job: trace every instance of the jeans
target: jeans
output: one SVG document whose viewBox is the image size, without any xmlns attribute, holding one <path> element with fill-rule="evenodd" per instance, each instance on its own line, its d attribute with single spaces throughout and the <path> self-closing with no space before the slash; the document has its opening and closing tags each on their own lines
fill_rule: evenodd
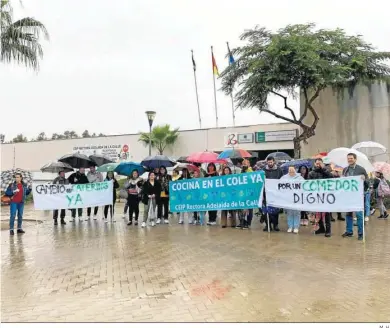
<svg viewBox="0 0 390 328">
<path fill-rule="evenodd" d="M 353 214 L 352 212 L 348 212 L 346 216 L 346 232 L 349 233 L 353 233 Z M 363 212 L 359 211 L 361 212 L 356 212 L 357 221 L 358 231 L 358 235 L 362 235 L 363 233 Z"/>
<path fill-rule="evenodd" d="M 371 199 L 371 195 L 370 191 L 366 191 L 368 192 L 365 192 L 364 197 L 365 213 L 363 214 L 367 217 L 371 216 L 370 215 L 370 211 L 371 205 L 370 203 Z"/>
<path fill-rule="evenodd" d="M 300 224 L 300 220 L 301 216 L 300 211 L 292 210 L 286 210 L 288 224 L 288 228 L 295 229 L 299 229 Z"/>
<path fill-rule="evenodd" d="M 168 220 L 169 204 L 169 198 L 167 197 L 161 197 L 158 206 L 158 211 L 157 215 L 158 219 L 161 219 Z"/>
<path fill-rule="evenodd" d="M 194 218 L 195 220 L 199 220 L 200 225 L 203 225 L 204 223 L 205 212 L 194 212 Z"/>
<path fill-rule="evenodd" d="M 10 226 L 10 230 L 14 231 L 14 226 L 16 214 L 17 214 L 17 229 L 22 229 L 23 212 L 24 208 L 24 203 L 12 203 L 11 201 L 10 206 L 10 223 L 9 221 Z"/>
</svg>

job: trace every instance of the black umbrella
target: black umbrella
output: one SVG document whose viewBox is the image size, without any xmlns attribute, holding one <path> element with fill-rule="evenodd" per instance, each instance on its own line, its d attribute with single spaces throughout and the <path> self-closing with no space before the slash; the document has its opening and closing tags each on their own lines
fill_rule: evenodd
<svg viewBox="0 0 390 328">
<path fill-rule="evenodd" d="M 150 156 L 145 158 L 140 164 L 150 169 L 158 168 L 158 167 L 162 166 L 169 167 L 173 167 L 175 164 L 176 163 L 166 156 L 162 155 L 158 155 L 154 156 Z"/>
<path fill-rule="evenodd" d="M 110 158 L 103 155 L 91 155 L 88 157 L 98 165 L 96 166 L 101 166 L 105 164 L 114 163 L 114 161 Z"/>
<path fill-rule="evenodd" d="M 187 157 L 189 156 L 182 156 L 178 158 L 177 162 L 186 163 L 187 163 Z"/>
<path fill-rule="evenodd" d="M 62 157 L 57 161 L 69 164 L 72 168 L 88 168 L 92 166 L 96 166 L 96 163 L 89 158 L 89 157 L 83 154 L 77 153 L 66 155 Z"/>
<path fill-rule="evenodd" d="M 73 168 L 68 164 L 64 162 L 54 161 L 55 162 L 50 162 L 44 165 L 40 170 L 45 173 L 58 173 L 62 171 L 66 173 L 68 172 L 72 172 L 73 170 Z"/>
<path fill-rule="evenodd" d="M 292 159 L 287 153 L 281 152 L 272 152 L 274 153 L 270 153 L 267 157 L 266 160 L 270 157 L 274 157 L 275 161 L 291 161 Z"/>
</svg>

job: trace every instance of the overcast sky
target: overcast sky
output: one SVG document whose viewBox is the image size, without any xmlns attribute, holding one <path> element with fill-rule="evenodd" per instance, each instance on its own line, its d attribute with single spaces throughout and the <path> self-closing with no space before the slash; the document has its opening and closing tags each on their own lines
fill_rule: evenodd
<svg viewBox="0 0 390 328">
<path fill-rule="evenodd" d="M 227 66 L 226 53 L 226 40 L 233 47 L 239 45 L 238 37 L 245 30 L 258 24 L 274 30 L 290 23 L 316 22 L 320 28 L 342 27 L 349 33 L 363 34 L 365 39 L 382 50 L 390 48 L 390 32 L 389 7 L 385 0 L 368 1 L 330 0 L 325 1 L 293 0 L 260 1 L 256 0 L 235 1 L 225 0 L 109 0 L 24 0 L 22 8 L 17 0 L 13 0 L 15 17 L 34 16 L 45 24 L 50 34 L 51 42 L 43 42 L 45 54 L 38 74 L 17 66 L 0 64 L 0 91 L 1 129 L 7 140 L 22 132 L 30 138 L 43 131 L 48 135 L 66 130 L 98 132 L 109 134 L 136 133 L 148 128 L 144 110 L 157 110 L 156 124 L 168 123 L 182 129 L 195 129 L 199 127 L 190 50 L 194 49 L 197 71 L 200 105 L 203 127 L 215 127 L 215 120 L 210 45 L 214 46 L 215 56 L 220 72 Z M 275 121 L 267 114 L 260 114 L 255 109 L 236 112 L 236 126 Z M 217 95 L 220 126 L 232 125 L 231 102 L 221 91 Z M 272 101 L 272 109 L 282 108 L 282 102 Z"/>
</svg>

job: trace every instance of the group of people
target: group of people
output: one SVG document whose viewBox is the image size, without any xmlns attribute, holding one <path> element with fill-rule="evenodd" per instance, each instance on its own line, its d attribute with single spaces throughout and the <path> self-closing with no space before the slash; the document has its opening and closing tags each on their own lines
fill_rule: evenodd
<svg viewBox="0 0 390 328">
<path fill-rule="evenodd" d="M 126 199 L 123 218 L 127 217 L 128 211 L 128 225 L 139 225 L 140 203 L 144 206 L 141 226 L 161 224 L 168 224 L 170 216 L 174 215 L 169 208 L 169 185 L 170 181 L 211 177 L 234 174 L 229 166 L 222 166 L 218 172 L 215 164 L 209 163 L 205 172 L 200 167 L 191 172 L 186 168 L 182 168 L 181 172 L 177 169 L 173 170 L 172 176 L 168 174 L 166 167 L 162 166 L 151 171 L 145 181 L 141 178 L 138 171 L 134 170 L 125 182 L 120 192 L 120 197 Z M 357 159 L 355 154 L 351 153 L 348 157 L 348 166 L 340 173 L 325 165 L 321 158 L 316 159 L 312 169 L 302 165 L 297 171 L 294 166 L 290 166 L 286 175 L 276 163 L 274 157 L 268 157 L 264 171 L 266 179 L 298 180 L 309 179 L 313 180 L 335 178 L 343 176 L 361 176 L 364 182 L 365 211 L 356 213 L 356 222 L 358 233 L 358 239 L 363 239 L 363 225 L 371 214 L 370 201 L 371 194 L 375 195 L 380 213 L 379 219 L 388 219 L 388 214 L 383 202 L 384 198 L 389 192 L 389 187 L 382 173 L 377 172 L 372 184 L 370 184 L 366 170 L 356 163 Z M 104 206 L 104 219 L 107 223 L 110 218 L 115 222 L 114 210 L 119 184 L 115 177 L 113 172 L 108 172 L 104 180 L 102 173 L 96 171 L 96 167 L 92 166 L 86 175 L 84 167 L 66 178 L 64 172 L 59 172 L 58 177 L 54 178 L 53 184 L 84 184 L 113 180 L 113 204 Z M 286 209 L 288 232 L 298 233 L 300 226 L 307 226 L 311 218 L 312 223 L 318 225 L 315 234 L 324 234 L 326 238 L 331 236 L 331 222 L 335 220 L 331 213 L 308 213 L 301 211 Z M 22 227 L 23 211 L 25 198 L 31 191 L 31 186 L 27 186 L 23 181 L 21 174 L 15 174 L 15 181 L 6 189 L 6 195 L 11 196 L 10 209 L 10 234 L 14 235 L 14 226 L 16 214 L 18 218 L 17 225 L 17 233 L 24 233 Z M 243 210 L 221 211 L 221 227 L 225 229 L 228 225 L 233 228 L 249 229 L 251 225 L 255 209 Z M 264 194 L 264 202 L 263 207 L 259 209 L 260 221 L 265 224 L 264 231 L 279 231 L 279 215 L 282 209 L 266 206 L 266 194 Z M 204 224 L 206 212 L 194 212 L 190 213 L 176 213 L 179 224 L 183 224 L 187 214 L 189 224 Z M 353 213 L 347 213 L 345 219 L 337 212 L 337 220 L 346 220 L 346 230 L 342 237 L 352 237 L 354 222 Z M 53 210 L 53 217 L 54 225 L 65 225 L 66 209 Z M 99 207 L 88 207 L 85 220 L 97 219 Z M 208 211 L 207 225 L 213 226 L 217 224 L 218 211 Z M 71 209 L 71 221 L 75 221 L 77 213 L 79 221 L 83 220 L 83 208 Z M 253 172 L 248 160 L 243 160 L 241 167 L 241 173 Z"/>
</svg>

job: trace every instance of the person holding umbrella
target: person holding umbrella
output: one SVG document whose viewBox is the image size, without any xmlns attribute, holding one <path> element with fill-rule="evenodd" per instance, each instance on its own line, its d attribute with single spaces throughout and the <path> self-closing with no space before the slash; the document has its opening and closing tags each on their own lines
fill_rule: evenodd
<svg viewBox="0 0 390 328">
<path fill-rule="evenodd" d="M 88 184 L 89 182 L 87 177 L 85 174 L 85 168 L 81 168 L 76 172 L 74 173 L 69 176 L 68 180 L 70 184 Z M 79 208 L 77 209 L 79 221 L 81 222 L 82 220 L 83 209 L 81 208 Z M 76 209 L 72 209 L 71 212 L 72 212 L 72 216 L 70 220 L 69 221 L 71 222 L 75 220 L 76 216 Z"/>
<path fill-rule="evenodd" d="M 111 218 L 115 223 L 114 215 L 114 211 L 116 200 L 116 192 L 118 187 L 119 189 L 119 185 L 117 181 L 114 177 L 114 172 L 110 171 L 106 173 L 108 174 L 107 175 L 105 181 L 113 181 L 113 204 L 111 205 L 105 205 L 104 210 L 104 216 L 106 224 L 108 222 L 107 218 L 108 214 L 108 210 L 110 209 Z"/>
<path fill-rule="evenodd" d="M 132 225 L 133 221 L 133 215 L 135 215 L 135 220 L 134 224 L 138 226 L 139 210 L 139 206 L 141 191 L 143 180 L 139 177 L 139 173 L 136 169 L 132 171 L 131 175 L 124 185 L 124 189 L 128 192 L 127 204 L 129 211 L 129 221 L 127 225 Z"/>
<path fill-rule="evenodd" d="M 96 171 L 96 167 L 94 166 L 90 166 L 90 170 L 87 175 L 88 181 L 90 183 L 94 183 L 101 182 L 103 181 L 103 177 L 101 173 Z M 91 212 L 92 208 L 88 206 L 87 211 L 87 216 L 86 221 L 90 220 Z M 97 215 L 99 208 L 99 206 L 95 206 L 97 207 L 94 207 L 94 220 L 97 220 Z"/>
<path fill-rule="evenodd" d="M 168 175 L 167 170 L 165 166 L 161 166 L 159 170 L 159 174 L 157 177 L 157 179 L 160 183 L 162 191 L 161 192 L 160 199 L 158 205 L 157 224 L 160 224 L 163 218 L 165 224 L 168 224 L 169 222 L 168 218 L 169 214 L 169 182 L 173 180 L 172 179 L 170 175 Z"/>
<path fill-rule="evenodd" d="M 14 177 L 15 181 L 9 185 L 5 192 L 6 196 L 11 197 L 10 206 L 10 236 L 14 235 L 14 226 L 16 214 L 18 218 L 17 221 L 17 233 L 22 234 L 26 232 L 22 228 L 24 204 L 26 198 L 31 192 L 31 186 L 26 186 L 28 185 L 23 182 L 23 178 L 21 173 L 16 173 Z"/>
<path fill-rule="evenodd" d="M 65 209 L 58 209 L 53 211 L 53 215 L 54 225 L 58 225 L 58 216 L 60 210 L 60 220 L 61 225 L 66 225 L 65 218 L 66 213 Z M 69 184 L 68 178 L 67 180 L 65 177 L 65 172 L 63 171 L 59 171 L 58 176 L 53 180 L 52 184 L 60 184 L 65 185 Z"/>
</svg>

